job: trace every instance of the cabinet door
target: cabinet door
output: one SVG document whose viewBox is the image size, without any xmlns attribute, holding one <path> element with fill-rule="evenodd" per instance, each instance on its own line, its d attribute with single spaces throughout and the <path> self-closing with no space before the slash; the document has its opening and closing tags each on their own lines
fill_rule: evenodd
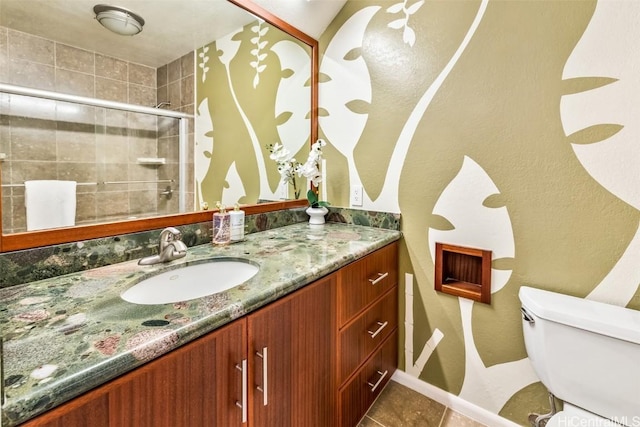
<svg viewBox="0 0 640 427">
<path fill-rule="evenodd" d="M 241 409 L 236 406 L 236 401 L 241 401 L 242 374 L 234 366 L 241 363 L 246 342 L 244 338 L 245 321 L 237 321 L 180 348 L 134 371 L 110 391 L 110 402 L 111 426 L 130 427 L 221 426 L 241 426 Z"/>
<path fill-rule="evenodd" d="M 95 427 L 109 427 L 109 406 L 107 393 L 103 391 L 94 391 L 86 394 L 73 400 L 21 425 L 24 427 L 82 427 L 88 426 Z"/>
<path fill-rule="evenodd" d="M 281 427 L 292 426 L 296 427 L 313 426 L 324 427 L 333 424 L 335 382 L 334 377 L 335 331 L 333 296 L 335 292 L 335 275 L 330 275 L 250 315 L 248 321 L 250 371 L 252 427 L 276 426 Z"/>
</svg>

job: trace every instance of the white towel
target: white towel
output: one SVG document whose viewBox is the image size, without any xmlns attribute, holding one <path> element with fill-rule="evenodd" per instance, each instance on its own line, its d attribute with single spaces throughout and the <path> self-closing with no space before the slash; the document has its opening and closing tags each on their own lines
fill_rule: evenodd
<svg viewBox="0 0 640 427">
<path fill-rule="evenodd" d="M 27 225 L 27 231 L 51 228 L 71 226 L 75 225 L 76 207 L 76 181 L 38 180 L 36 181 L 25 181 L 25 201 Z"/>
</svg>

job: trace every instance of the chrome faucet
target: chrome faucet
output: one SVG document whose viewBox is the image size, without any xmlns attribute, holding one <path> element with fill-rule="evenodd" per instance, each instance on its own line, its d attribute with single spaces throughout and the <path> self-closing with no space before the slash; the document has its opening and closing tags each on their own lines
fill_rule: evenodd
<svg viewBox="0 0 640 427">
<path fill-rule="evenodd" d="M 167 227 L 160 233 L 158 255 L 154 255 L 140 259 L 138 263 L 140 265 L 150 265 L 167 262 L 184 257 L 187 251 L 187 247 L 183 241 L 181 240 L 182 236 L 180 231 L 173 227 Z"/>
</svg>

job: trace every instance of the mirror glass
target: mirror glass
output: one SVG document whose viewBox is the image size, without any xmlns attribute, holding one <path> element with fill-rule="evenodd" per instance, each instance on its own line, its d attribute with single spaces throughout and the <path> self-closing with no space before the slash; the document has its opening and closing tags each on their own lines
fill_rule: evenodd
<svg viewBox="0 0 640 427">
<path fill-rule="evenodd" d="M 0 93 L 0 159 L 3 244 L 11 234 L 42 229 L 131 220 L 197 211 L 220 200 L 227 206 L 237 202 L 245 205 L 294 197 L 288 186 L 279 187 L 280 176 L 275 162 L 269 158 L 271 144 L 282 143 L 296 156 L 306 157 L 312 132 L 312 46 L 228 1 L 174 0 L 121 0 L 117 4 L 144 18 L 142 33 L 132 36 L 117 35 L 102 27 L 94 17 L 95 0 L 0 0 L 0 83 L 44 91 L 45 96 Z M 104 101 L 107 105 L 47 99 L 48 92 Z M 27 225 L 27 205 L 37 207 L 34 225 Z M 176 113 L 176 118 L 159 115 L 159 110 Z M 25 185 L 28 181 L 28 195 L 25 199 Z M 63 208 L 51 214 L 58 204 Z"/>
</svg>

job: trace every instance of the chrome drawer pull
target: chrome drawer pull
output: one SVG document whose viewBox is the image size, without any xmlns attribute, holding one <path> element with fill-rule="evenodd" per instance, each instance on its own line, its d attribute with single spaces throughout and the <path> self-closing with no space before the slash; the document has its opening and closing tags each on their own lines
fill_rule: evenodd
<svg viewBox="0 0 640 427">
<path fill-rule="evenodd" d="M 367 382 L 367 383 L 371 388 L 371 392 L 374 392 L 382 382 L 387 375 L 388 374 L 388 370 L 387 369 L 384 373 L 380 371 L 377 371 L 378 374 L 381 375 L 381 376 L 378 381 L 374 384 L 370 383 L 372 382 Z"/>
<path fill-rule="evenodd" d="M 378 277 L 375 279 L 368 279 L 372 286 L 376 284 L 388 276 L 389 273 L 387 272 L 383 273 L 378 273 Z"/>
<path fill-rule="evenodd" d="M 243 424 L 247 422 L 247 417 L 248 407 L 247 402 L 248 398 L 247 389 L 247 359 L 242 359 L 242 365 L 235 364 L 235 368 L 242 372 L 242 402 L 236 401 L 235 405 L 242 409 L 242 422 Z"/>
<path fill-rule="evenodd" d="M 263 374 L 263 383 L 262 387 L 256 386 L 257 390 L 261 391 L 263 394 L 263 406 L 267 406 L 268 402 L 268 348 L 263 346 L 263 353 L 256 352 L 256 356 L 262 358 L 263 364 L 262 370 Z"/>
<path fill-rule="evenodd" d="M 376 337 L 388 324 L 388 321 L 383 322 L 385 323 L 379 322 L 377 322 L 377 325 L 379 325 L 379 327 L 376 331 L 372 331 L 368 330 L 368 334 L 370 334 L 372 339 Z"/>
</svg>

